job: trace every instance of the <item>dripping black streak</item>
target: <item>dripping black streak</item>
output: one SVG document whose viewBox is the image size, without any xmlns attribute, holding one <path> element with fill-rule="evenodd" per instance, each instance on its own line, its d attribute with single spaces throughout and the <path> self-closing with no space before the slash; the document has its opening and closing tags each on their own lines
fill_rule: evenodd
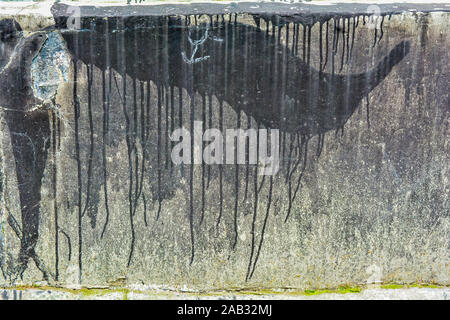
<svg viewBox="0 0 450 320">
<path fill-rule="evenodd" d="M 332 73 L 314 69 L 310 64 L 311 25 L 303 24 L 303 60 L 297 56 L 297 43 L 300 37 L 299 25 L 295 25 L 293 35 L 295 44 L 290 48 L 280 44 L 280 31 L 289 21 L 277 19 L 273 33 L 259 27 L 261 17 L 255 17 L 258 28 L 239 23 L 223 16 L 209 16 L 209 23 L 190 25 L 191 19 L 170 17 L 122 18 L 109 19 L 107 23 L 99 19 L 86 19 L 84 32 L 63 32 L 63 36 L 75 59 L 89 65 L 93 64 L 103 71 L 110 67 L 122 74 L 146 83 L 151 80 L 158 86 L 158 105 L 157 184 L 158 218 L 161 210 L 161 202 L 164 197 L 161 190 L 161 170 L 167 166 L 167 139 L 165 148 L 166 160 L 164 164 L 160 155 L 163 151 L 161 106 L 165 98 L 166 104 L 176 87 L 185 89 L 191 97 L 190 122 L 194 119 L 193 95 L 197 93 L 204 98 L 215 96 L 219 103 L 219 127 L 223 128 L 223 102 L 228 103 L 237 112 L 239 125 L 241 111 L 256 121 L 257 126 L 280 129 L 291 136 L 289 154 L 293 153 L 295 136 L 299 138 L 296 154 L 300 158 L 292 163 L 292 169 L 287 170 L 286 179 L 289 184 L 289 207 L 286 220 L 289 216 L 291 205 L 298 191 L 302 174 L 306 164 L 308 139 L 319 135 L 318 156 L 323 145 L 324 134 L 329 131 L 342 129 L 362 100 L 388 75 L 391 70 L 409 51 L 409 42 L 401 42 L 372 70 L 360 73 L 341 75 L 334 72 L 334 59 L 341 34 L 345 44 L 341 47 L 347 51 L 345 60 L 343 51 L 340 70 L 349 58 L 353 44 L 354 30 L 360 21 L 353 18 L 351 28 L 350 18 L 334 20 L 332 51 Z M 128 264 L 130 264 L 135 240 L 133 222 L 137 198 L 131 199 L 133 179 L 139 188 L 137 176 L 133 178 L 133 167 L 137 171 L 140 166 L 132 164 L 130 155 L 130 216 L 132 227 L 132 242 Z M 189 215 L 192 244 L 191 264 L 194 257 L 194 244 L 193 221 L 195 212 L 193 205 L 193 172 L 191 167 L 189 189 Z M 125 101 L 123 101 L 127 124 L 129 153 L 136 148 L 136 129 L 131 128 Z M 252 249 L 247 277 L 252 275 L 259 255 L 263 237 L 261 236 L 258 251 L 254 250 L 257 241 L 252 236 Z M 238 183 L 239 171 L 235 168 L 235 193 L 234 218 L 235 234 L 232 247 L 236 247 L 237 239 Z M 222 192 L 223 168 L 219 165 L 219 211 L 217 225 L 221 222 L 223 197 Z M 258 192 L 264 184 L 264 178 L 259 185 L 255 174 L 254 220 L 256 219 Z M 295 184 L 291 186 L 292 174 L 300 167 L 301 173 Z M 94 55 L 87 49 L 93 42 L 99 48 Z M 202 119 L 206 120 L 206 103 L 203 99 Z M 136 84 L 133 84 L 134 106 L 136 110 Z M 204 195 L 202 195 L 201 222 L 204 214 Z M 268 26 L 275 19 L 262 17 Z M 329 22 L 320 21 L 321 27 L 326 23 L 327 41 Z M 264 222 L 265 228 L 270 208 L 270 200 Z M 65 29 L 64 19 L 59 21 L 59 28 Z M 122 95 L 123 100 L 127 89 L 124 80 Z M 166 109 L 166 135 L 168 122 L 168 109 Z M 352 43 L 350 48 L 350 28 L 352 31 Z M 270 199 L 273 182 L 271 178 L 270 185 Z M 202 180 L 206 176 L 202 166 Z M 205 185 L 204 180 L 201 187 L 204 193 Z M 324 60 L 326 64 L 328 55 L 328 49 Z M 251 232 L 254 236 L 254 221 Z M 345 28 L 348 34 L 345 39 Z"/>
<path fill-rule="evenodd" d="M 289 208 L 285 218 L 287 222 L 293 201 L 299 189 L 301 177 L 306 165 L 308 142 L 313 136 L 319 136 L 318 155 L 322 149 L 325 132 L 343 128 L 362 100 L 388 75 L 391 70 L 409 52 L 409 42 L 401 42 L 372 70 L 362 73 L 342 75 L 334 73 L 334 57 L 337 50 L 341 29 L 348 60 L 353 48 L 354 31 L 359 21 L 353 18 L 351 28 L 350 19 L 334 20 L 334 28 L 326 21 L 319 21 L 321 30 L 326 25 L 326 54 L 322 56 L 322 32 L 320 36 L 320 70 L 315 69 L 310 64 L 311 28 L 317 20 L 309 24 L 296 23 L 290 36 L 287 26 L 290 21 L 279 17 L 254 17 L 258 27 L 237 23 L 235 14 L 227 19 L 223 16 L 210 16 L 207 24 L 190 26 L 190 18 L 161 17 L 96 19 L 82 18 L 83 32 L 66 30 L 67 17 L 55 16 L 55 20 L 75 60 L 75 74 L 77 62 L 81 61 L 88 66 L 89 92 L 93 81 L 92 69 L 94 65 L 102 71 L 103 93 L 103 144 L 106 140 L 109 124 L 110 95 L 113 80 L 109 71 L 106 79 L 106 71 L 113 69 L 122 75 L 122 89 L 114 78 L 120 96 L 126 123 L 129 164 L 129 209 L 132 238 L 128 266 L 131 262 L 135 243 L 134 218 L 138 202 L 141 197 L 146 208 L 146 201 L 143 185 L 145 163 L 150 157 L 145 147 L 149 138 L 150 96 L 150 80 L 158 87 L 157 96 L 157 192 L 152 198 L 158 202 L 157 218 L 160 215 L 162 201 L 171 194 L 161 186 L 162 172 L 169 167 L 167 132 L 169 128 L 174 129 L 174 105 L 175 87 L 179 87 L 179 125 L 182 126 L 182 87 L 191 97 L 190 122 L 194 119 L 194 94 L 199 93 L 203 99 L 202 120 L 211 126 L 212 96 L 216 97 L 219 103 L 219 127 L 223 128 L 223 103 L 227 103 L 237 112 L 239 126 L 242 112 L 255 121 L 258 127 L 276 128 L 282 130 L 283 153 L 289 153 L 285 179 L 289 185 Z M 35 140 L 34 145 L 42 144 L 37 153 L 28 157 L 28 162 L 21 161 L 26 153 L 15 153 L 19 180 L 24 179 L 40 186 L 40 182 L 47 154 L 46 137 L 50 134 L 47 116 L 37 114 L 33 123 L 40 123 L 25 129 L 26 121 L 22 121 L 21 128 L 14 128 L 18 115 L 7 113 L 9 127 L 12 132 L 24 133 Z M 259 255 L 272 201 L 273 177 L 269 182 L 269 199 L 258 246 L 255 237 L 255 224 L 258 205 L 258 194 L 266 180 L 259 181 L 255 170 L 253 183 L 254 198 L 251 251 L 247 279 L 253 275 Z M 30 191 L 20 189 L 23 215 L 33 217 L 39 214 L 40 193 L 33 187 L 34 197 L 27 196 Z M 194 218 L 193 169 L 189 168 L 189 215 L 192 247 L 191 264 L 194 258 Z M 237 165 L 235 171 L 234 235 L 232 248 L 236 247 L 239 185 L 240 174 Z M 139 140 L 144 151 L 140 165 L 137 152 L 138 124 L 138 80 L 141 86 L 141 136 Z M 105 206 L 108 215 L 101 234 L 103 238 L 109 219 L 106 168 L 106 151 L 103 146 L 102 154 Z M 202 189 L 201 222 L 204 215 L 204 193 L 210 182 L 211 170 L 202 166 Z M 332 54 L 332 73 L 324 73 L 328 57 L 328 27 L 333 28 Z M 219 211 L 217 226 L 221 222 L 223 206 L 223 168 L 219 165 Z M 79 211 L 79 265 L 81 282 L 82 240 L 81 220 L 89 204 L 89 193 L 83 211 Z M 133 79 L 133 101 L 130 109 L 126 98 L 126 74 Z M 32 227 L 36 235 L 28 243 L 36 243 L 38 221 L 23 219 L 24 229 Z M 286 27 L 286 37 L 294 39 L 291 49 L 280 42 L 281 29 Z M 32 148 L 22 140 L 12 137 L 13 150 Z M 75 78 L 74 97 L 75 125 L 80 111 Z M 79 210 L 82 210 L 81 197 L 82 187 L 80 162 L 78 164 Z M 298 58 L 298 41 L 302 37 L 299 24 L 303 26 L 303 59 Z M 33 175 L 24 177 L 20 166 L 30 165 L 35 168 Z M 249 170 L 248 164 L 245 171 L 244 199 L 247 199 Z M 22 257 L 34 257 L 30 245 L 24 246 Z M 160 108 L 163 103 L 171 105 L 169 122 L 169 108 L 163 116 Z M 301 173 L 292 187 L 293 174 L 299 167 Z M 267 31 L 260 27 L 260 18 L 266 21 Z M 85 192 L 90 193 L 90 171 Z M 290 135 L 289 148 L 284 147 L 288 134 Z M 209 122 L 207 118 L 206 97 L 209 103 Z M 95 148 L 91 132 L 90 151 Z M 275 26 L 270 34 L 268 29 L 270 22 Z M 20 105 L 29 106 L 31 102 L 23 100 Z M 91 93 L 89 93 L 89 111 L 91 112 Z M 350 28 L 352 32 L 351 46 L 349 40 Z M 147 226 L 146 209 L 143 218 Z M 165 158 L 160 155 L 163 151 L 167 152 Z M 345 60 L 342 54 L 341 69 Z M 92 119 L 89 113 L 92 132 Z M 147 100 L 144 104 L 145 91 Z"/>
</svg>

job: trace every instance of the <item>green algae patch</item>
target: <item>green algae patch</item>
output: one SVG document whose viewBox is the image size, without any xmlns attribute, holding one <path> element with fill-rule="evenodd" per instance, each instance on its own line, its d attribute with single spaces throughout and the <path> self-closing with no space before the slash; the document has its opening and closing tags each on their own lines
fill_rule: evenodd
<svg viewBox="0 0 450 320">
<path fill-rule="evenodd" d="M 124 300 L 128 300 L 128 295 L 131 291 L 131 290 L 124 288 L 116 288 L 112 289 L 108 288 L 81 288 L 78 293 L 84 297 L 101 297 L 110 294 L 122 294 L 122 299 Z M 139 293 L 143 293 L 139 291 L 137 291 L 134 292 Z"/>
<path fill-rule="evenodd" d="M 320 289 L 316 290 L 308 289 L 303 292 L 303 294 L 308 296 L 313 295 L 317 295 L 327 293 L 336 293 L 340 294 L 353 293 L 359 293 L 364 289 L 361 287 L 351 287 L 343 286 L 336 289 Z"/>
<path fill-rule="evenodd" d="M 405 288 L 405 285 L 399 284 L 384 284 L 386 285 L 381 285 L 380 288 L 385 289 L 398 289 Z"/>
<path fill-rule="evenodd" d="M 289 296 L 291 297 L 312 296 L 324 294 L 336 294 L 359 293 L 368 288 L 367 286 L 353 286 L 344 285 L 336 288 L 310 289 L 305 290 L 293 288 L 235 288 L 231 290 L 191 291 L 180 292 L 176 291 L 135 290 L 122 287 L 92 287 L 68 288 L 57 286 L 47 286 L 32 284 L 34 285 L 24 285 L 9 287 L 0 287 L 0 289 L 19 290 L 19 291 L 36 290 L 60 292 L 68 293 L 81 299 L 100 299 L 108 295 L 114 295 L 115 299 L 129 300 L 129 294 L 141 294 L 145 295 L 149 298 L 167 297 L 173 294 L 183 294 L 187 296 L 204 297 L 216 297 L 234 295 L 243 299 L 247 296 L 276 296 Z M 373 288 L 389 289 L 426 288 L 446 288 L 447 286 L 438 284 L 418 283 L 405 284 L 395 283 L 384 283 Z"/>
<path fill-rule="evenodd" d="M 137 293 L 146 293 L 139 291 L 133 291 L 129 289 L 123 288 L 94 288 L 84 287 L 77 289 L 68 288 L 55 286 L 43 286 L 32 284 L 34 285 L 23 285 L 11 287 L 0 287 L 0 289 L 6 289 L 22 291 L 31 290 L 53 291 L 60 292 L 68 293 L 83 298 L 88 298 L 101 297 L 110 294 L 122 294 L 122 300 L 128 300 L 128 294 L 132 292 Z"/>
<path fill-rule="evenodd" d="M 390 283 L 386 284 L 380 285 L 380 288 L 385 289 L 396 289 L 415 288 L 435 288 L 433 289 L 440 288 L 445 288 L 446 286 L 430 283 L 419 283 L 403 284 L 393 283 Z"/>
<path fill-rule="evenodd" d="M 230 290 L 224 290 L 207 292 L 203 292 L 198 295 L 203 296 L 210 296 L 227 295 L 234 294 L 238 296 L 251 296 L 249 295 L 264 296 L 271 295 L 275 296 L 279 295 L 284 296 L 305 296 L 316 295 L 326 293 L 338 293 L 342 294 L 349 293 L 357 293 L 361 292 L 365 288 L 361 287 L 339 286 L 341 287 L 329 289 L 309 289 L 303 290 L 292 288 L 273 289 L 269 288 L 250 288 Z"/>
</svg>

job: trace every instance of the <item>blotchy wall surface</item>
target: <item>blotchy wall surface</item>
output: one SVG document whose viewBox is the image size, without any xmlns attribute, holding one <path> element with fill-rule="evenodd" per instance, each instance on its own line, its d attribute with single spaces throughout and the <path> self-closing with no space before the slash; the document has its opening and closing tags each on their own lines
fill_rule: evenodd
<svg viewBox="0 0 450 320">
<path fill-rule="evenodd" d="M 1 149 L 0 284 L 42 282 L 64 285 L 154 285 L 209 290 L 247 287 L 266 288 L 328 288 L 372 282 L 423 282 L 449 285 L 449 217 L 448 213 L 449 175 L 449 13 L 426 5 L 412 11 L 383 5 L 376 20 L 361 7 L 341 7 L 333 11 L 312 5 L 292 4 L 292 12 L 273 5 L 245 11 L 226 12 L 211 5 L 198 5 L 203 11 L 191 12 L 193 7 L 149 6 L 140 14 L 129 14 L 129 8 L 79 8 L 56 3 L 45 21 L 54 21 L 40 28 L 9 16 L 0 19 L 1 45 L 0 73 Z M 173 163 L 171 150 L 179 144 L 169 138 L 180 127 L 191 135 L 213 128 L 226 135 L 226 129 L 268 129 L 269 137 L 280 135 L 267 146 L 259 136 L 239 153 L 247 156 L 253 148 L 279 147 L 280 167 L 276 175 L 260 175 L 261 163 L 222 164 L 194 163 L 212 141 L 186 141 L 186 164 Z"/>
</svg>

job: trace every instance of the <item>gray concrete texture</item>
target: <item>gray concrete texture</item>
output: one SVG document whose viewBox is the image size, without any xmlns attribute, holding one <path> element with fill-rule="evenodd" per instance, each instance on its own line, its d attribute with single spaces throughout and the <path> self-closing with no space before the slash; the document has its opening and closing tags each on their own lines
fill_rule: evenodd
<svg viewBox="0 0 450 320">
<path fill-rule="evenodd" d="M 2 40 L 2 52 L 20 51 L 23 91 L 2 73 L 1 188 L 0 285 L 44 283 L 65 286 L 151 285 L 207 290 L 246 288 L 284 288 L 313 289 L 372 283 L 423 283 L 449 284 L 449 224 L 448 205 L 449 183 L 449 18 L 447 12 L 383 12 L 376 22 L 361 14 L 320 11 L 309 14 L 279 14 L 275 11 L 218 15 L 149 15 L 145 17 L 120 17 L 120 10 L 108 18 L 82 17 L 80 29 L 67 29 L 67 17 L 55 8 L 44 32 L 46 41 L 26 51 L 28 43 L 35 38 L 33 18 L 20 20 L 20 28 L 28 32 L 13 32 L 12 40 Z M 205 128 L 280 128 L 281 169 L 276 176 L 258 176 L 256 165 L 174 165 L 171 160 L 169 134 L 181 125 L 191 132 L 193 120 L 204 121 Z M 209 57 L 192 64 L 185 63 L 180 52 L 193 53 L 189 39 L 199 40 L 208 32 L 207 40 L 199 46 L 197 57 Z M 0 67 L 7 71 L 7 57 Z"/>
</svg>

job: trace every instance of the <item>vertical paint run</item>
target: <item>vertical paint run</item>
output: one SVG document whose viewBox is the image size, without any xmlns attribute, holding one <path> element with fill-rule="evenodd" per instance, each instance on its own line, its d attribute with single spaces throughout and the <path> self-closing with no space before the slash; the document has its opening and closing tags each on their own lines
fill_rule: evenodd
<svg viewBox="0 0 450 320">
<path fill-rule="evenodd" d="M 100 37 L 95 22 L 90 21 L 87 42 L 83 32 L 74 32 L 72 49 L 76 58 L 73 64 L 74 145 L 77 170 L 77 188 L 78 282 L 82 283 L 84 242 L 83 218 L 87 212 L 92 228 L 96 228 L 96 213 L 89 209 L 94 203 L 95 159 L 96 149 L 101 149 L 101 164 L 105 220 L 101 227 L 100 240 L 109 232 L 108 226 L 113 218 L 110 203 L 113 192 L 108 156 L 112 128 L 113 106 L 112 82 L 114 78 L 125 128 L 124 136 L 127 147 L 128 214 L 130 233 L 127 267 L 132 266 L 140 220 L 148 227 L 147 201 L 157 202 L 155 220 L 159 220 L 162 212 L 162 202 L 171 197 L 170 188 L 179 188 L 180 177 L 188 180 L 186 200 L 190 205 L 184 213 L 188 217 L 191 248 L 189 263 L 193 264 L 196 252 L 196 228 L 210 221 L 207 212 L 213 212 L 216 227 L 231 232 L 231 249 L 235 250 L 240 239 L 239 230 L 240 213 L 246 208 L 251 217 L 251 235 L 246 280 L 253 278 L 262 251 L 265 234 L 275 205 L 273 200 L 278 181 L 283 181 L 287 190 L 283 200 L 288 204 L 282 218 L 287 222 L 295 208 L 297 198 L 308 163 L 308 145 L 315 142 L 316 158 L 321 156 L 328 131 L 341 130 L 352 113 L 352 74 L 343 76 L 342 73 L 350 69 L 360 16 L 335 16 L 317 20 L 293 19 L 289 17 L 255 18 L 256 26 L 241 24 L 237 14 L 231 15 L 209 16 L 209 22 L 203 23 L 205 16 L 187 16 L 173 28 L 171 17 L 148 18 L 145 28 L 131 28 L 128 18 L 106 19 Z M 194 151 L 190 155 L 190 164 L 181 164 L 179 173 L 169 157 L 174 144 L 168 137 L 174 129 L 189 125 L 191 136 L 194 136 L 194 122 L 200 118 L 203 124 L 202 131 L 213 126 L 213 120 L 217 122 L 222 133 L 226 126 L 230 111 L 237 117 L 232 126 L 262 129 L 277 126 L 281 129 L 282 178 L 258 176 L 258 166 L 247 162 L 241 166 L 226 167 L 221 163 L 214 167 L 202 163 L 197 170 L 194 166 Z M 57 110 L 51 113 L 52 190 L 55 237 L 55 278 L 58 279 L 60 262 L 63 257 L 59 243 L 66 238 L 69 249 L 69 261 L 72 254 L 72 238 L 59 226 L 58 205 L 57 154 L 60 147 L 60 116 Z M 344 96 L 341 108 L 349 113 L 336 114 L 336 123 L 321 124 L 313 108 L 320 108 L 326 112 L 337 112 L 320 103 L 319 95 L 337 100 L 336 87 L 342 85 Z M 206 29 L 209 33 L 200 47 L 194 53 L 203 58 L 190 63 L 181 59 L 181 50 L 189 56 L 194 50 L 191 44 L 203 37 Z M 209 210 L 207 195 L 211 183 L 218 183 L 218 210 Z M 367 82 L 364 94 L 359 103 L 366 97 L 367 105 L 367 122 L 369 126 L 369 86 L 373 87 L 373 71 L 364 75 Z M 151 43 L 152 55 L 143 59 L 140 51 L 145 45 L 143 39 Z M 375 29 L 373 46 L 383 39 L 383 15 L 380 29 Z M 81 62 L 86 66 L 87 93 L 79 92 L 84 69 Z M 96 105 L 96 83 L 102 83 L 101 106 Z M 100 110 L 102 125 L 100 129 L 95 126 L 96 110 Z M 82 147 L 84 142 L 82 128 L 88 128 L 86 150 Z M 100 41 L 104 41 L 105 54 L 95 51 L 102 47 Z M 81 105 L 80 99 L 84 93 L 88 103 Z M 142 206 L 143 217 L 136 218 L 136 214 Z M 253 62 L 263 52 L 266 59 Z M 85 118 L 89 121 L 86 126 L 80 122 Z M 236 99 L 235 92 L 244 93 Z M 192 151 L 195 139 L 190 140 Z M 256 149 L 260 148 L 258 135 Z M 297 119 L 296 127 L 290 125 Z M 96 140 L 96 132 L 102 133 Z M 188 93 L 183 98 L 183 89 Z M 235 83 L 243 84 L 239 89 Z M 225 190 L 231 190 L 230 197 Z M 224 208 L 232 208 L 228 213 Z M 81 118 L 81 112 L 87 115 Z"/>
</svg>

